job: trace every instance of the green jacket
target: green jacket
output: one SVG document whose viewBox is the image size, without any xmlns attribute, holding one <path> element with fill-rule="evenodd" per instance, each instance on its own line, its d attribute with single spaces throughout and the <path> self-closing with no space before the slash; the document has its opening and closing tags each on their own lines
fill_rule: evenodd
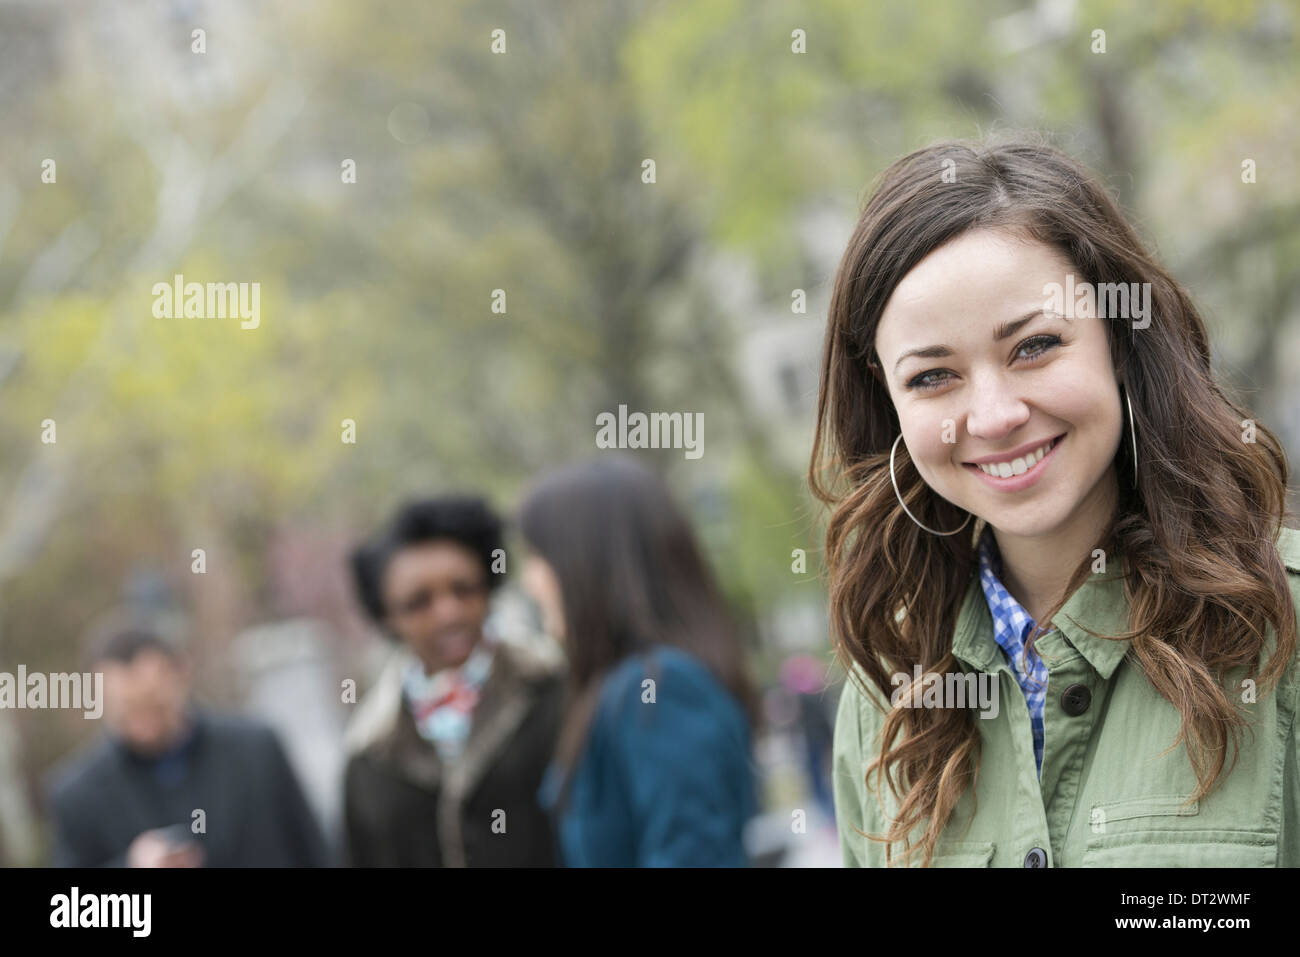
<svg viewBox="0 0 1300 957">
<path fill-rule="evenodd" d="M 1058 630 L 1036 641 L 1050 672 L 1044 716 L 1045 738 L 1041 783 L 1037 775 L 1029 713 L 1023 693 L 993 636 L 992 620 L 977 574 L 973 576 L 957 622 L 952 652 L 967 668 L 996 675 L 1000 705 L 996 717 L 976 718 L 982 739 L 976 813 L 969 788 L 940 837 L 933 866 L 1005 867 L 1218 866 L 1239 867 L 1300 866 L 1300 756 L 1295 719 L 1300 666 L 1293 656 L 1278 687 L 1243 707 L 1254 729 L 1241 735 L 1237 765 L 1202 801 L 1184 808 L 1197 783 L 1184 743 L 1170 749 L 1180 730 L 1179 711 L 1156 693 L 1126 654 L 1130 643 L 1091 637 L 1078 624 L 1107 636 L 1126 630 L 1128 611 L 1123 589 L 1120 575 L 1097 575 L 1081 586 L 1053 619 Z M 878 755 L 883 715 L 849 679 L 840 699 L 833 746 L 834 793 L 844 866 L 885 867 L 885 844 L 863 838 L 853 828 L 882 835 L 899 805 L 887 786 L 880 789 L 883 808 L 863 780 L 868 763 Z M 1300 530 L 1283 529 L 1278 544 L 1296 607 L 1300 609 Z M 872 698 L 886 709 L 890 701 L 872 685 Z M 1276 637 L 1270 628 L 1265 662 Z M 901 861 L 901 845 L 894 845 L 894 863 Z"/>
</svg>

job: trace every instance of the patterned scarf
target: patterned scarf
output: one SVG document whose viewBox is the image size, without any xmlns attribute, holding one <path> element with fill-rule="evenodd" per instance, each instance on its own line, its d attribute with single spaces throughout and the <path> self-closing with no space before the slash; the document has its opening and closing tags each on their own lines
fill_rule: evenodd
<svg viewBox="0 0 1300 957">
<path fill-rule="evenodd" d="M 461 666 L 443 669 L 432 675 L 426 675 L 422 662 L 415 662 L 405 672 L 402 683 L 404 699 L 421 737 L 435 746 L 444 761 L 454 761 L 463 751 L 472 723 L 473 712 L 492 667 L 494 646 L 486 635 L 479 642 L 469 657 Z"/>
</svg>

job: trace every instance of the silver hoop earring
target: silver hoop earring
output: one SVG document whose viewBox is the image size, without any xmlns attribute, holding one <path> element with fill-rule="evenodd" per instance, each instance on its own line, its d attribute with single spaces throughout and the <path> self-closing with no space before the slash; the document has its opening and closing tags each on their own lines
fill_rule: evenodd
<svg viewBox="0 0 1300 957">
<path fill-rule="evenodd" d="M 1135 490 L 1138 486 L 1137 475 L 1137 456 L 1136 433 L 1132 408 L 1127 387 L 1125 387 L 1124 393 L 1130 425 L 1130 433 L 1132 445 L 1133 469 L 1132 483 Z"/>
<path fill-rule="evenodd" d="M 930 528 L 922 523 L 912 514 L 903 501 L 895 476 L 894 465 L 896 449 L 903 436 L 900 432 L 891 449 L 890 464 L 890 476 L 897 499 L 900 505 L 911 520 L 925 531 L 941 536 L 953 535 L 964 529 L 971 519 L 971 513 L 968 513 L 966 520 L 955 530 L 948 532 L 941 532 Z"/>
</svg>

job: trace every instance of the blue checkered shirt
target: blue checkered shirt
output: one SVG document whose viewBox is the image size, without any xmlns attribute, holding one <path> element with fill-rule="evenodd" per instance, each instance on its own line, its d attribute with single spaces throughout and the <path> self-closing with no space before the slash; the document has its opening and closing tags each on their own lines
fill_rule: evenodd
<svg viewBox="0 0 1300 957">
<path fill-rule="evenodd" d="M 1037 769 L 1040 777 L 1044 750 L 1044 710 L 1048 672 L 1046 665 L 1036 651 L 1030 651 L 1029 662 L 1025 662 L 1025 643 L 1037 624 L 1000 582 L 1002 570 L 1000 555 L 991 529 L 986 527 L 980 539 L 978 548 L 980 580 L 993 621 L 994 638 L 1007 656 L 1018 683 L 1025 694 L 1030 715 Z"/>
</svg>

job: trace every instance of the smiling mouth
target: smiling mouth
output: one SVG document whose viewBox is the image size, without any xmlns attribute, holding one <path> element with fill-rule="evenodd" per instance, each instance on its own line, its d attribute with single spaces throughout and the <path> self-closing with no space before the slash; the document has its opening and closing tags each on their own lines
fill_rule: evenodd
<svg viewBox="0 0 1300 957">
<path fill-rule="evenodd" d="M 977 469 L 994 479 L 1006 479 L 1022 475 L 1030 471 L 1046 457 L 1065 436 L 1061 434 L 1026 455 L 999 462 L 982 464 L 972 463 L 963 463 L 966 468 Z"/>
</svg>

